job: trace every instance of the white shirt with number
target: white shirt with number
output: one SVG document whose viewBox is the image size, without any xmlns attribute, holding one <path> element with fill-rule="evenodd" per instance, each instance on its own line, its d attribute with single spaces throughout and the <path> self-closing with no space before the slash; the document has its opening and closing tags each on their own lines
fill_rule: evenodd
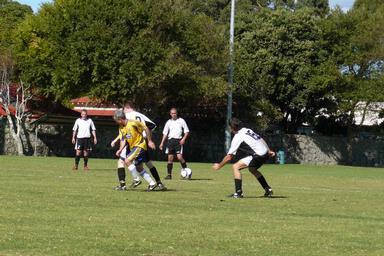
<svg viewBox="0 0 384 256">
<path fill-rule="evenodd" d="M 146 125 L 149 129 L 153 130 L 156 128 L 156 124 L 146 116 L 143 114 L 136 111 L 130 111 L 132 112 L 127 112 L 125 113 L 126 119 L 135 120 L 137 120 Z M 146 134 L 144 130 L 143 132 L 143 136 L 146 137 Z"/>
<path fill-rule="evenodd" d="M 126 112 L 125 115 L 127 119 L 136 120 L 140 121 L 148 127 L 154 127 L 149 129 L 153 130 L 156 126 L 156 124 L 146 116 L 143 114 L 136 111 L 132 111 L 130 112 Z M 150 125 L 147 124 L 149 123 Z"/>
<path fill-rule="evenodd" d="M 180 139 L 183 137 L 183 133 L 189 133 L 189 129 L 184 119 L 182 118 L 177 118 L 176 120 L 170 119 L 167 121 L 163 130 L 163 135 L 168 135 L 168 139 Z"/>
<path fill-rule="evenodd" d="M 94 131 L 96 130 L 95 126 L 93 122 L 90 118 L 85 119 L 85 120 L 81 118 L 78 118 L 75 123 L 73 127 L 73 131 L 77 131 L 77 138 L 91 138 L 91 130 Z"/>
<path fill-rule="evenodd" d="M 254 154 L 261 156 L 265 155 L 268 151 L 269 150 L 268 148 L 263 141 L 261 137 L 250 129 L 246 128 L 241 128 L 238 132 L 233 138 L 231 144 L 228 154 L 235 155 L 239 151 L 241 151 L 241 153 L 245 153 L 245 155 L 256 155 Z"/>
</svg>

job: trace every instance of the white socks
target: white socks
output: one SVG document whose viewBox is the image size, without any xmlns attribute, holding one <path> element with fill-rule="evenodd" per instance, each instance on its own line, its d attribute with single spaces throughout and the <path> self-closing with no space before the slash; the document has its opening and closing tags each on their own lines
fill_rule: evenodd
<svg viewBox="0 0 384 256">
<path fill-rule="evenodd" d="M 143 170 L 140 174 L 151 186 L 156 184 L 151 177 L 146 171 L 147 170 Z"/>
<path fill-rule="evenodd" d="M 140 180 L 139 173 L 138 173 L 134 164 L 130 164 L 132 165 L 128 166 L 128 170 L 130 171 L 134 181 L 138 181 Z"/>
</svg>

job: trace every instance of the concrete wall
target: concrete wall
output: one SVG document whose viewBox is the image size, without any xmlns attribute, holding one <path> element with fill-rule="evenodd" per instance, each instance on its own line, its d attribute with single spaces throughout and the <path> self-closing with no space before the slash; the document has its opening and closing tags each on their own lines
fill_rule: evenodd
<svg viewBox="0 0 384 256">
<path fill-rule="evenodd" d="M 347 149 L 348 141 L 346 137 L 337 137 L 294 135 L 268 135 L 263 137 L 274 151 L 284 150 L 286 158 L 286 163 L 297 163 L 329 165 L 338 164 L 343 164 L 363 166 L 384 166 L 384 138 L 373 139 L 353 138 L 351 145 L 351 152 L 349 153 Z M 71 143 L 72 129 L 72 124 L 63 124 L 59 125 L 45 124 L 41 124 L 35 129 L 29 127 L 29 136 L 25 137 L 26 142 L 24 146 L 27 155 L 46 156 L 73 156 L 75 152 Z M 185 147 L 185 154 L 187 161 L 212 162 L 220 161 L 224 154 L 223 140 L 224 140 L 223 131 L 213 131 L 209 133 L 206 131 L 198 131 L 192 130 L 191 135 Z M 109 158 L 113 158 L 116 148 L 111 148 L 109 144 L 114 139 L 117 134 L 117 127 L 113 125 L 101 125 L 95 122 L 97 129 L 98 145 L 95 146 L 91 157 Z M 6 120 L 0 120 L 0 154 L 15 154 L 16 150 L 7 125 Z M 165 160 L 165 154 L 158 150 L 152 153 L 152 157 L 157 160 Z M 154 139 L 157 145 L 161 142 L 161 127 L 154 132 Z"/>
</svg>

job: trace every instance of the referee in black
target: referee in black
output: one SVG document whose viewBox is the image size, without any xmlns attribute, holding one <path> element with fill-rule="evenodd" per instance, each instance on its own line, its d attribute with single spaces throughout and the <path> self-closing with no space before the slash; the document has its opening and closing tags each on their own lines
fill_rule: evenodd
<svg viewBox="0 0 384 256">
<path fill-rule="evenodd" d="M 89 117 L 88 119 L 87 110 L 83 109 L 81 112 L 81 117 L 77 119 L 73 127 L 72 144 L 75 144 L 76 155 L 75 160 L 75 164 L 72 170 L 78 170 L 79 162 L 82 154 L 84 158 L 84 171 L 89 171 L 88 165 L 88 161 L 89 151 L 92 150 L 92 142 L 91 135 L 93 135 L 93 142 L 96 146 L 97 142 L 96 133 L 96 129 L 93 122 Z"/>
</svg>

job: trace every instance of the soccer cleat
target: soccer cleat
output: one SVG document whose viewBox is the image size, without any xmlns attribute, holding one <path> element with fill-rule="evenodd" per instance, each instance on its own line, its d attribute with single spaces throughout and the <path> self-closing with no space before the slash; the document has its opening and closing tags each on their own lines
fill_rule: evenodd
<svg viewBox="0 0 384 256">
<path fill-rule="evenodd" d="M 273 192 L 272 188 L 266 188 L 265 191 L 264 197 L 272 197 L 273 193 Z"/>
<path fill-rule="evenodd" d="M 123 191 L 127 190 L 126 186 L 121 186 L 119 185 L 115 187 L 114 190 L 119 191 Z"/>
<path fill-rule="evenodd" d="M 89 171 L 90 170 L 88 166 L 84 166 L 84 171 Z"/>
<path fill-rule="evenodd" d="M 159 185 L 156 183 L 152 185 L 150 185 L 148 186 L 147 191 L 148 192 L 152 191 Z"/>
<path fill-rule="evenodd" d="M 131 183 L 130 188 L 135 188 L 141 184 L 143 182 L 140 180 L 135 180 Z"/>
<path fill-rule="evenodd" d="M 74 165 L 76 166 L 73 166 L 72 170 L 74 170 L 72 171 L 78 170 L 78 166 Z"/>
<path fill-rule="evenodd" d="M 158 183 L 157 186 L 158 190 L 162 191 L 166 191 L 167 189 L 162 183 Z"/>
<path fill-rule="evenodd" d="M 172 176 L 168 174 L 164 179 L 169 180 L 173 179 L 172 178 Z"/>
<path fill-rule="evenodd" d="M 234 193 L 230 195 L 227 197 L 236 198 L 243 198 L 243 193 Z"/>
</svg>

